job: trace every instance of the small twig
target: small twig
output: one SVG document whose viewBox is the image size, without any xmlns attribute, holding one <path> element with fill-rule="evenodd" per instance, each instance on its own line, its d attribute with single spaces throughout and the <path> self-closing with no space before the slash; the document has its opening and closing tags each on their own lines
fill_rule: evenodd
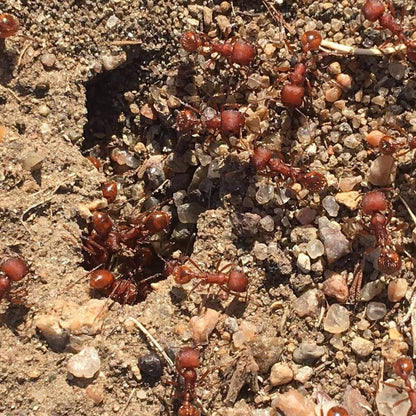
<svg viewBox="0 0 416 416">
<path fill-rule="evenodd" d="M 161 346 L 156 340 L 146 329 L 139 321 L 132 317 L 127 318 L 130 319 L 147 338 L 150 344 L 152 344 L 154 348 L 156 348 L 160 353 L 163 357 L 171 369 L 176 370 L 176 368 L 173 362 Z"/>
<path fill-rule="evenodd" d="M 370 48 L 368 49 L 364 48 L 360 48 L 344 45 L 334 42 L 323 39 L 320 48 L 327 53 L 327 49 L 333 50 L 337 52 L 342 54 L 353 55 L 378 56 L 397 53 L 406 50 L 406 45 L 401 44 L 396 47 L 389 47 L 381 49 L 375 48 Z"/>
<path fill-rule="evenodd" d="M 416 226 L 416 216 L 404 198 L 401 198 L 403 197 L 399 195 L 400 200 L 401 200 L 408 212 L 411 218 L 415 224 Z"/>
<path fill-rule="evenodd" d="M 416 311 L 413 309 L 411 312 L 411 333 L 413 350 L 412 355 L 413 360 L 416 356 Z"/>
<path fill-rule="evenodd" d="M 142 41 L 136 40 L 122 40 L 118 41 L 113 41 L 109 43 L 112 45 L 118 46 L 129 45 L 139 45 L 143 43 Z"/>
<path fill-rule="evenodd" d="M 30 45 L 30 43 L 27 43 L 23 48 L 19 56 L 17 63 L 17 65 L 16 65 L 18 69 L 20 68 L 23 57 Z"/>
<path fill-rule="evenodd" d="M 15 98 L 18 103 L 21 103 L 22 100 L 9 88 L 4 86 L 0 84 L 1 89 L 2 88 L 9 93 Z"/>
<path fill-rule="evenodd" d="M 133 389 L 129 396 L 125 406 L 122 411 L 121 414 L 121 416 L 123 416 L 125 413 L 129 405 L 136 390 L 136 388 L 133 388 Z"/>
</svg>

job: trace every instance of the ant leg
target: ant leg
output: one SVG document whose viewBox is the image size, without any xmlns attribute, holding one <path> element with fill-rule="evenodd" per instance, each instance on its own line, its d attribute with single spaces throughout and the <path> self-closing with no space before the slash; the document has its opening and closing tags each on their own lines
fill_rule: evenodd
<svg viewBox="0 0 416 416">
<path fill-rule="evenodd" d="M 233 267 L 234 265 L 233 263 L 229 263 L 224 266 L 220 269 L 218 269 L 219 265 L 221 261 L 221 259 L 220 259 L 217 264 L 216 269 L 218 273 L 222 273 L 223 272 L 227 269 Z"/>
<path fill-rule="evenodd" d="M 188 258 L 187 261 L 189 261 L 199 272 L 203 273 L 202 269 L 199 267 L 197 263 L 190 258 Z"/>
</svg>

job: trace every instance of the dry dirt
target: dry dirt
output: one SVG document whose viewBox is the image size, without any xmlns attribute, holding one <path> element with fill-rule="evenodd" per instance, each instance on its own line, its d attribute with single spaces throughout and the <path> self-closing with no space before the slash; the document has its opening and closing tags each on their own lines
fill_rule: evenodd
<svg viewBox="0 0 416 416">
<path fill-rule="evenodd" d="M 367 57 L 323 56 L 313 77 L 313 100 L 300 113 L 288 111 L 276 100 L 268 102 L 270 110 L 259 141 L 280 147 L 285 154 L 296 150 L 295 164 L 310 164 L 326 174 L 330 186 L 320 195 L 293 196 L 285 205 L 257 203 L 256 190 L 271 179 L 256 176 L 248 164 L 249 153 L 210 143 L 208 151 L 203 137 L 181 138 L 174 128 L 176 104 L 168 98 L 174 96 L 197 107 L 201 102 L 230 102 L 235 90 L 238 104 L 246 105 L 250 89 L 244 80 L 257 72 L 277 82 L 276 91 L 284 81 L 272 68 L 289 65 L 292 54 L 283 41 L 281 27 L 272 19 L 260 1 L 235 1 L 231 10 L 218 1 L 152 0 L 83 1 L 19 0 L 1 2 L 0 12 L 14 13 L 22 24 L 17 35 L 7 39 L 0 52 L 0 122 L 7 130 L 0 144 L 0 250 L 5 258 L 16 254 L 30 263 L 30 273 L 21 285 L 26 288 L 23 304 L 0 303 L 0 415 L 92 415 L 174 415 L 179 403 L 174 398 L 174 387 L 167 382 L 176 376 L 165 364 L 163 379 L 150 380 L 138 370 L 137 358 L 155 350 L 127 318 L 136 317 L 171 355 L 184 345 L 193 345 L 188 323 L 200 310 L 205 291 L 204 287 L 186 296 L 192 285 L 181 289 L 171 277 L 159 283 L 144 302 L 133 305 L 112 304 L 99 334 L 71 334 L 62 349 L 50 344 L 36 327 L 36 319 L 60 300 L 84 306 L 91 298 L 81 250 L 81 232 L 86 228 L 85 206 L 102 198 L 100 186 L 106 177 L 120 182 L 120 217 L 139 205 L 145 193 L 150 193 L 169 209 L 173 216 L 169 238 L 205 270 L 213 270 L 219 259 L 240 266 L 250 277 L 249 301 L 218 298 L 214 290 L 206 305 L 220 312 L 219 321 L 207 344 L 201 347 L 201 372 L 210 371 L 196 392 L 207 414 L 273 415 L 272 403 L 278 393 L 295 388 L 314 402 L 318 390 L 347 405 L 346 393 L 351 387 L 361 392 L 375 413 L 376 379 L 391 376 L 392 351 L 413 354 L 411 328 L 402 320 L 409 308 L 410 293 L 396 305 L 388 301 L 385 288 L 373 300 L 387 304 L 388 315 L 376 322 L 365 319 L 366 302 L 345 305 L 350 313 L 350 328 L 338 336 L 323 330 L 322 319 L 328 305 L 323 301 L 318 313 L 300 319 L 293 311 L 293 300 L 312 288 L 320 289 L 332 270 L 351 280 L 354 267 L 372 240 L 355 238 L 350 254 L 328 266 L 325 256 L 313 261 L 311 271 L 301 271 L 296 265 L 296 238 L 290 233 L 300 225 L 295 216 L 304 206 L 316 209 L 318 218 L 327 214 L 321 205 L 324 195 L 337 195 L 339 178 L 363 175 L 354 190 L 364 192 L 375 187 L 366 180 L 370 163 L 377 157 L 362 140 L 367 131 L 379 127 L 399 136 L 390 126 L 393 121 L 411 133 L 416 134 L 416 96 L 415 67 L 398 56 Z M 365 47 L 381 44 L 388 34 L 359 24 L 362 1 L 323 2 L 305 1 L 277 3 L 293 33 L 285 36 L 298 52 L 300 35 L 306 29 L 318 28 L 325 39 Z M 187 28 L 208 32 L 223 28 L 225 16 L 232 23 L 232 34 L 257 42 L 259 53 L 254 66 L 246 70 L 232 69 L 221 59 L 212 70 L 204 67 L 204 57 L 190 56 L 180 49 L 179 37 Z M 397 160 L 398 171 L 390 193 L 396 224 L 409 223 L 409 228 L 394 232 L 395 243 L 416 256 L 410 233 L 415 225 L 397 196 L 398 192 L 416 209 L 413 152 Z M 109 151 L 117 147 L 131 152 L 141 166 L 149 156 L 164 155 L 163 187 L 138 177 L 133 169 L 124 170 L 109 160 Z M 101 359 L 100 373 L 89 381 L 68 377 L 67 360 L 84 346 L 95 346 Z M 355 80 L 351 90 L 345 90 L 336 105 L 324 101 L 321 88 L 334 82 L 328 65 L 336 61 Z M 296 371 L 306 366 L 313 369 L 309 380 L 272 387 L 268 380 L 272 363 L 285 361 Z M 198 203 L 201 211 L 196 224 L 179 225 L 175 203 L 166 199 L 183 189 L 185 202 Z M 293 352 L 305 339 L 325 348 L 313 362 L 293 363 Z M 232 333 L 247 322 L 254 325 L 257 333 L 242 347 L 233 346 Z M 351 349 L 351 341 L 360 335 L 373 343 L 373 351 L 362 358 Z M 342 224 L 357 221 L 358 210 L 342 206 L 333 219 Z M 260 242 L 275 248 L 272 256 L 260 261 L 253 248 Z M 412 286 L 415 276 L 411 262 L 405 259 L 400 276 Z M 220 168 L 210 176 L 200 162 L 206 153 Z M 415 24 L 415 2 L 408 2 L 403 25 Z M 146 103 L 153 105 L 157 116 L 154 120 L 139 113 Z M 85 156 L 100 157 L 105 167 L 99 172 Z M 381 276 L 367 263 L 364 279 L 377 279 Z M 266 232 L 260 219 L 273 218 L 273 231 Z M 277 48 L 267 60 L 264 48 L 268 43 Z M 349 408 L 351 416 L 370 414 L 366 410 Z M 248 374 L 257 364 L 258 374 Z M 233 406 L 241 410 L 228 413 Z M 386 359 L 385 374 L 381 363 Z"/>
</svg>

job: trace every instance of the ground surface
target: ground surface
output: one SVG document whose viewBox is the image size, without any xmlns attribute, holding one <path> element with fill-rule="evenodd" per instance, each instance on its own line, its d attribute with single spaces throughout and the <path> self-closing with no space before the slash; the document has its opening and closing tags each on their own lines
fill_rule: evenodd
<svg viewBox="0 0 416 416">
<path fill-rule="evenodd" d="M 368 236 L 352 238 L 359 211 L 359 194 L 349 194 L 350 206 L 340 203 L 337 211 L 323 209 L 323 198 L 351 190 L 363 192 L 376 187 L 368 179 L 371 162 L 378 156 L 364 141 L 365 134 L 376 127 L 405 139 L 390 126 L 397 123 L 410 133 L 416 134 L 416 93 L 415 68 L 398 56 L 364 57 L 322 56 L 312 77 L 312 101 L 299 112 L 286 110 L 278 99 L 284 73 L 272 68 L 289 66 L 293 53 L 285 46 L 284 37 L 297 53 L 302 32 L 317 28 L 327 40 L 368 48 L 381 43 L 389 34 L 359 23 L 361 2 L 284 1 L 280 9 L 289 27 L 285 29 L 270 17 L 261 1 L 235 1 L 232 8 L 226 2 L 170 0 L 66 1 L 21 1 L 2 2 L 0 11 L 15 14 L 22 24 L 17 36 L 7 39 L 0 53 L 0 123 L 7 130 L 0 144 L 0 251 L 6 257 L 18 254 L 30 264 L 24 304 L 0 303 L 0 414 L 5 415 L 174 415 L 178 409 L 173 387 L 166 380 L 175 378 L 174 372 L 165 366 L 163 378 L 150 379 L 138 369 L 137 359 L 155 350 L 127 318 L 134 317 L 172 354 L 193 341 L 188 321 L 200 312 L 206 288 L 202 287 L 186 296 L 193 284 L 180 288 L 171 277 L 158 283 L 145 302 L 95 311 L 102 325 L 64 325 L 91 297 L 81 249 L 81 232 L 85 229 L 88 210 L 103 204 L 100 185 L 107 177 L 120 183 L 118 206 L 112 212 L 119 217 L 141 207 L 148 194 L 173 214 L 168 238 L 204 270 L 214 270 L 218 260 L 237 265 L 248 274 L 250 281 L 249 299 L 219 299 L 214 290 L 206 306 L 219 312 L 217 326 L 201 349 L 201 373 L 212 369 L 196 392 L 207 414 L 275 415 L 278 394 L 296 388 L 314 404 L 318 392 L 324 392 L 356 416 L 378 411 L 375 400 L 377 381 L 393 375 L 391 365 L 398 356 L 414 353 L 409 319 L 405 322 L 415 271 L 404 253 L 400 276 L 409 286 L 406 296 L 396 303 L 388 301 L 386 287 L 394 278 L 380 275 L 368 260 L 363 279 L 380 283 L 364 301 L 344 304 L 349 323 L 339 335 L 323 328 L 330 306 L 338 300 L 324 295 L 322 283 L 335 272 L 350 284 L 363 252 L 375 243 Z M 219 137 L 204 144 L 205 135 L 179 135 L 174 128 L 175 112 L 182 107 L 177 98 L 193 106 L 229 102 L 249 107 L 250 122 L 237 149 L 231 150 Z M 284 153 L 298 165 L 310 165 L 326 176 L 329 186 L 322 194 L 291 193 L 283 201 L 272 179 L 256 175 L 248 159 L 255 140 Z M 231 67 L 222 59 L 205 68 L 206 56 L 190 56 L 180 48 L 180 35 L 190 28 L 222 38 L 229 27 L 232 34 L 255 42 L 259 52 L 254 64 L 246 70 Z M 416 210 L 413 152 L 397 159 L 397 173 L 388 194 L 395 212 L 392 224 L 410 224 L 393 233 L 394 243 L 416 257 L 411 235 L 415 225 L 398 197 L 398 192 Z M 341 224 L 351 243 L 345 256 L 330 265 L 325 254 L 306 261 L 307 243 L 318 238 L 318 219 L 326 216 Z M 97 348 L 101 361 L 99 373 L 89 381 L 68 376 L 67 363 L 71 356 L 88 345 Z M 354 82 L 334 104 L 325 101 L 322 90 L 334 86 L 337 71 L 350 75 Z M 276 363 L 285 363 L 285 371 L 293 374 L 278 387 L 269 384 L 270 369 Z M 366 316 L 372 301 L 385 305 L 388 313 L 375 321 Z M 128 152 L 129 168 L 108 158 L 115 148 Z M 62 319 L 56 340 L 45 330 L 52 315 Z M 415 24 L 415 3 L 408 2 L 403 25 Z M 395 398 L 383 414 L 405 414 L 407 404 L 393 407 Z M 99 172 L 85 156 L 99 156 L 104 166 Z M 311 415 L 312 403 L 302 411 L 287 414 Z M 351 185 L 338 186 L 342 177 Z M 263 100 L 266 88 L 268 96 L 278 100 Z M 160 255 L 171 255 L 167 248 Z"/>
</svg>

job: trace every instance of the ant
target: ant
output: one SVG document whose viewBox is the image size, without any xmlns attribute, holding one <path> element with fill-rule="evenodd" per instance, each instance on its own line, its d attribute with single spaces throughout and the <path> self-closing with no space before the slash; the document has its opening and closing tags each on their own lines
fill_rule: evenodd
<svg viewBox="0 0 416 416">
<path fill-rule="evenodd" d="M 395 13 L 392 5 L 390 2 L 386 2 L 390 13 L 386 12 L 386 5 L 380 0 L 367 0 L 362 8 L 362 13 L 364 18 L 372 22 L 378 21 L 382 29 L 388 29 L 394 35 L 407 47 L 406 55 L 410 62 L 416 62 L 416 42 L 411 40 L 405 35 L 403 27 L 395 19 Z"/>
<path fill-rule="evenodd" d="M 16 17 L 10 14 L 5 13 L 1 13 L 3 14 L 0 14 L 0 38 L 4 39 L 5 38 L 10 37 L 16 34 L 19 28 L 19 22 Z"/>
<path fill-rule="evenodd" d="M 406 146 L 409 148 L 396 156 L 398 157 L 403 156 L 412 150 L 416 149 L 416 135 L 409 136 L 406 131 L 399 126 L 393 124 L 393 127 L 404 135 L 409 137 L 405 143 L 403 143 L 398 141 L 380 131 L 376 130 L 372 131 L 366 136 L 366 140 L 369 144 L 378 149 L 381 154 L 386 155 L 392 155 L 398 151 L 402 147 Z"/>
<path fill-rule="evenodd" d="M 392 212 L 390 211 L 387 217 L 380 212 L 387 210 L 387 201 L 385 195 L 381 192 L 376 190 L 366 193 L 363 198 L 361 206 L 363 214 L 371 215 L 369 227 L 362 223 L 364 230 L 375 237 L 376 241 L 376 247 L 380 247 L 380 253 L 378 261 L 378 268 L 380 272 L 390 275 L 395 275 L 400 271 L 402 262 L 397 252 L 393 249 L 387 227 L 391 220 L 392 216 Z"/>
<path fill-rule="evenodd" d="M 307 53 L 318 50 L 323 38 L 318 31 L 306 31 L 301 37 L 301 41 L 303 53 L 299 58 L 291 74 L 288 75 L 289 81 L 282 87 L 281 94 L 281 101 L 284 106 L 298 108 L 302 106 L 305 94 L 305 84 L 309 95 L 311 95 L 311 86 L 307 76 L 308 73 L 315 64 L 315 58 L 306 59 Z M 288 47 L 294 52 L 289 44 Z"/>
<path fill-rule="evenodd" d="M 394 362 L 393 367 L 395 374 L 403 380 L 405 385 L 404 389 L 408 395 L 408 398 L 410 402 L 410 407 L 408 411 L 407 416 L 416 415 L 416 391 L 411 382 L 410 377 L 412 373 L 414 368 L 412 360 L 410 357 L 401 357 Z M 385 382 L 382 383 L 391 387 L 397 388 L 399 386 Z M 406 398 L 395 403 L 394 406 L 398 405 L 408 399 Z"/>
<path fill-rule="evenodd" d="M 203 272 L 195 262 L 189 259 L 190 263 L 196 267 L 199 271 L 199 273 L 195 272 L 187 266 L 183 265 L 176 267 L 172 272 L 175 282 L 182 285 L 188 283 L 193 279 L 199 279 L 198 283 L 192 290 L 196 289 L 200 284 L 205 285 L 213 285 L 215 284 L 220 286 L 220 290 L 222 290 L 227 294 L 233 294 L 238 298 L 242 292 L 247 292 L 248 284 L 248 278 L 244 272 L 232 269 L 226 274 L 225 270 L 230 268 L 233 264 L 227 264 L 220 269 L 219 268 L 219 260 L 217 264 L 215 273 Z"/>
<path fill-rule="evenodd" d="M 6 298 L 14 303 L 20 303 L 20 301 L 16 295 L 18 295 L 20 291 L 11 292 L 11 282 L 16 282 L 21 280 L 27 275 L 28 271 L 28 267 L 26 263 L 21 259 L 17 257 L 12 257 L 1 264 L 0 269 L 1 272 L 0 277 L 0 301 L 2 298 Z"/>
<path fill-rule="evenodd" d="M 285 163 L 280 157 L 273 157 L 273 152 L 268 149 L 259 147 L 254 150 L 251 162 L 261 175 L 268 176 L 275 176 L 279 174 L 286 179 L 289 178 L 294 182 L 298 182 L 308 190 L 314 192 L 319 192 L 323 190 L 327 187 L 327 182 L 324 176 L 320 173 L 314 171 L 304 172 L 301 168 L 297 168 Z M 269 170 L 265 171 L 267 167 Z"/>
<path fill-rule="evenodd" d="M 327 411 L 327 416 L 349 416 L 349 412 L 343 407 L 339 406 L 334 406 Z"/>
<path fill-rule="evenodd" d="M 195 369 L 199 367 L 200 363 L 199 358 L 199 351 L 191 347 L 184 347 L 179 352 L 175 360 L 176 368 L 179 374 L 184 379 L 182 391 L 181 390 L 182 403 L 177 414 L 179 416 L 200 416 L 200 412 L 198 410 L 190 401 L 196 399 L 195 387 L 197 383 L 197 373 Z M 199 383 L 208 375 L 209 371 L 208 371 L 199 378 Z"/>
<path fill-rule="evenodd" d="M 257 52 L 255 47 L 247 41 L 242 39 L 236 41 L 236 38 L 232 38 L 230 42 L 213 41 L 205 34 L 201 33 L 199 34 L 193 31 L 186 31 L 182 36 L 180 41 L 183 49 L 188 52 L 196 52 L 200 54 L 205 54 L 202 48 L 206 48 L 210 51 L 206 53 L 213 53 L 215 52 L 225 57 L 230 64 L 238 64 L 242 66 L 248 66 L 256 56 Z"/>
</svg>

